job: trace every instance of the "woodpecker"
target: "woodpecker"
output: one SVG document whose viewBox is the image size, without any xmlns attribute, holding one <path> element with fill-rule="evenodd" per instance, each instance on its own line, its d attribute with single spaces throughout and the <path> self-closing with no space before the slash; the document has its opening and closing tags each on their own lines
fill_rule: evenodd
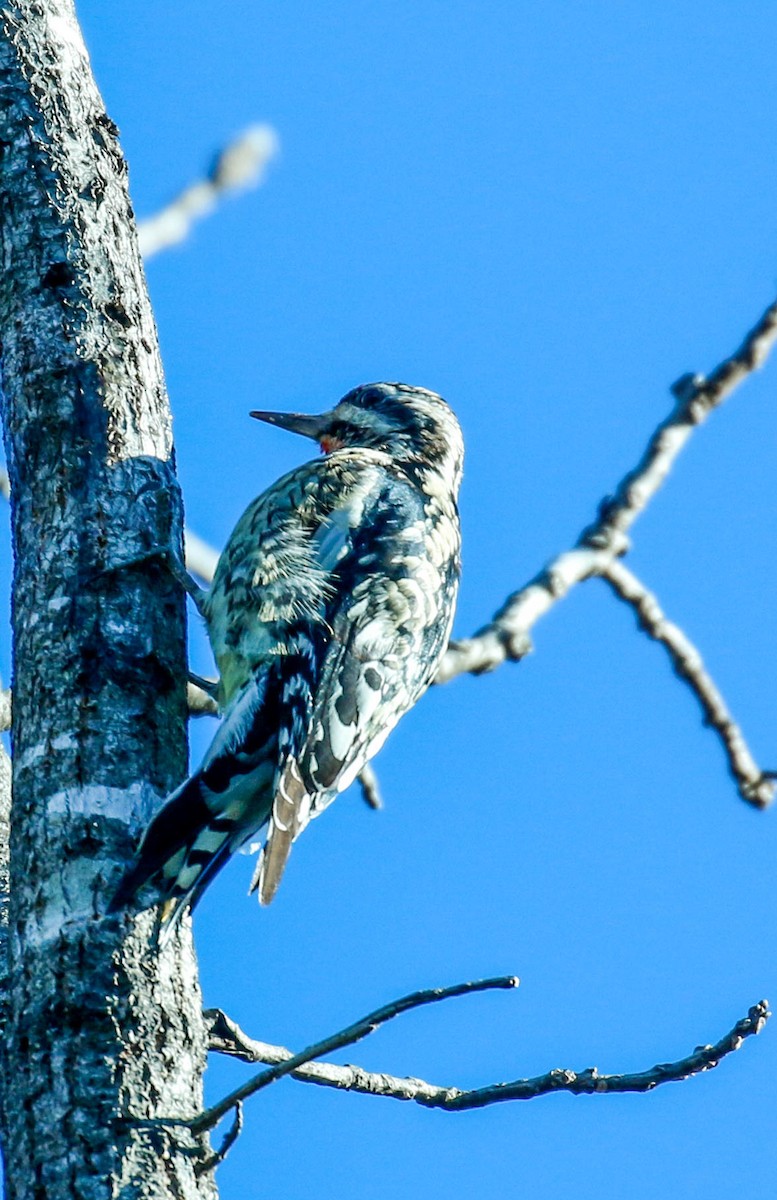
<svg viewBox="0 0 777 1200">
<path fill-rule="evenodd" d="M 209 592 L 189 585 L 205 621 L 220 676 L 216 697 L 223 719 L 201 765 L 167 800 L 145 832 L 136 861 L 111 908 L 121 907 L 150 878 L 157 877 L 164 896 L 160 919 L 164 930 L 195 902 L 230 856 L 266 828 L 266 840 L 250 885 L 264 905 L 274 897 L 294 840 L 353 780 L 432 681 L 450 635 L 460 571 L 460 535 L 457 502 L 464 449 L 459 424 L 445 401 L 434 392 L 400 383 L 374 383 L 354 388 L 332 410 L 320 415 L 255 411 L 250 416 L 317 441 L 324 454 L 285 475 L 247 507 L 222 553 Z"/>
</svg>

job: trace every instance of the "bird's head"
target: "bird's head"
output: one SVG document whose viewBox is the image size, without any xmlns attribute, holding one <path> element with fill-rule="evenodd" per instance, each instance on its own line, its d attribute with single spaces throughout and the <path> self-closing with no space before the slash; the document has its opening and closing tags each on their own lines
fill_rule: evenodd
<svg viewBox="0 0 777 1200">
<path fill-rule="evenodd" d="M 463 442 L 458 421 L 445 401 L 436 393 L 406 384 L 381 382 L 359 386 L 351 391 L 331 410 L 319 415 L 252 411 L 251 416 L 316 440 L 326 454 L 345 448 L 367 448 L 382 451 L 403 467 L 425 474 L 431 473 L 439 477 L 443 485 L 456 493 L 460 481 L 463 456 Z"/>
</svg>

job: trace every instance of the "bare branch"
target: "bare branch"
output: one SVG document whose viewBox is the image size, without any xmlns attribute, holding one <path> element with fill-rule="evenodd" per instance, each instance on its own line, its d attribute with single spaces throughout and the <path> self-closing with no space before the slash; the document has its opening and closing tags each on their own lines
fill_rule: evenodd
<svg viewBox="0 0 777 1200">
<path fill-rule="evenodd" d="M 190 233 L 195 222 L 212 213 L 223 196 L 239 190 L 257 186 L 263 181 L 266 167 L 277 152 L 279 144 L 277 134 L 268 124 L 258 124 L 246 129 L 218 155 L 213 166 L 206 177 L 189 186 L 171 203 L 154 216 L 138 223 L 138 235 L 141 254 L 148 259 L 161 251 L 184 241 Z"/>
<path fill-rule="evenodd" d="M 519 980 L 514 975 L 462 983 L 445 988 L 428 989 L 413 993 L 378 1008 L 344 1029 L 321 1040 L 283 1062 L 278 1063 L 257 1075 L 213 1106 L 193 1119 L 161 1118 L 137 1121 L 137 1125 L 185 1127 L 198 1134 L 212 1130 L 223 1117 L 239 1103 L 314 1059 L 361 1040 L 392 1019 L 412 1009 L 464 995 L 498 989 L 511 989 L 518 986 Z"/>
<path fill-rule="evenodd" d="M 0 692 L 0 732 L 6 732 L 11 729 L 12 713 L 12 694 L 10 689 L 2 689 Z"/>
<path fill-rule="evenodd" d="M 743 799 L 757 808 L 766 808 L 774 799 L 777 789 L 775 772 L 761 770 L 754 761 L 741 730 L 729 711 L 723 697 L 705 668 L 701 655 L 681 629 L 666 618 L 655 595 L 649 591 L 641 581 L 619 561 L 612 561 L 600 575 L 619 598 L 633 607 L 641 629 L 666 649 L 675 671 L 690 687 L 702 707 L 705 723 L 717 733 L 726 754 L 729 770 Z"/>
<path fill-rule="evenodd" d="M 322 1086 L 414 1102 L 426 1107 L 462 1111 L 513 1100 L 529 1100 L 548 1093 L 599 1094 L 649 1091 L 664 1083 L 680 1081 L 715 1067 L 724 1057 L 740 1048 L 745 1039 L 760 1032 L 770 1015 L 766 1000 L 750 1008 L 747 1017 L 741 1020 L 717 1044 L 698 1047 L 689 1055 L 673 1063 L 657 1065 L 643 1072 L 607 1075 L 590 1068 L 580 1072 L 557 1068 L 539 1076 L 468 1090 L 431 1084 L 419 1079 L 368 1072 L 357 1066 L 341 1066 L 326 1062 L 309 1062 L 294 1068 L 290 1073 L 297 1080 Z M 204 1015 L 210 1023 L 210 1049 L 252 1062 L 288 1063 L 295 1057 L 288 1049 L 249 1039 L 221 1010 L 207 1010 Z"/>
<path fill-rule="evenodd" d="M 185 562 L 187 569 L 207 584 L 212 583 L 220 553 L 187 527 L 184 533 Z"/>
<path fill-rule="evenodd" d="M 770 306 L 736 351 L 716 368 L 709 377 L 684 375 L 671 389 L 677 401 L 673 412 L 657 427 L 638 465 L 621 479 L 613 496 L 603 500 L 596 522 L 583 530 L 573 548 L 557 556 L 531 580 L 507 599 L 491 621 L 470 639 L 452 642 L 442 662 L 435 681 L 442 684 L 463 673 L 480 673 L 493 670 L 507 660 L 517 661 L 531 650 L 530 632 L 536 622 L 577 583 L 604 572 L 609 563 L 629 550 L 628 534 L 631 526 L 663 484 L 676 459 L 694 430 L 723 402 L 750 373 L 764 363 L 777 338 L 777 303 Z"/>
<path fill-rule="evenodd" d="M 242 1132 L 244 1121 L 244 1111 L 242 1102 L 238 1102 L 235 1107 L 233 1121 L 218 1150 L 195 1167 L 195 1175 L 199 1177 L 214 1170 L 222 1163 Z"/>
</svg>

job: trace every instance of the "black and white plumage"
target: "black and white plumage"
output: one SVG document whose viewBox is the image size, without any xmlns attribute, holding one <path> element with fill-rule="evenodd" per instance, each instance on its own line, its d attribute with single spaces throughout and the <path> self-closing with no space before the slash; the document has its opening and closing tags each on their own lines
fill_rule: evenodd
<svg viewBox="0 0 777 1200">
<path fill-rule="evenodd" d="M 255 412 L 255 417 L 317 440 L 325 454 L 284 476 L 246 509 L 219 560 L 212 587 L 199 601 L 220 673 L 219 702 L 224 718 L 200 768 L 170 796 L 145 833 L 138 862 L 120 890 L 123 902 L 152 876 L 160 876 L 166 897 L 161 920 L 168 924 L 188 904 L 193 904 L 230 855 L 267 826 L 267 839 L 251 883 L 263 904 L 273 899 L 294 839 L 355 777 L 431 682 L 450 634 L 458 582 L 460 540 L 457 501 L 464 452 L 458 422 L 444 401 L 432 392 L 398 383 L 378 383 L 353 389 L 333 410 L 320 416 Z"/>
</svg>

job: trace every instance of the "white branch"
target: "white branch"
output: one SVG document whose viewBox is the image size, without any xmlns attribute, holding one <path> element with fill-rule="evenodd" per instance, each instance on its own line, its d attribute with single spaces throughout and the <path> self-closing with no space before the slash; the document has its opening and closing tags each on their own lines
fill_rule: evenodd
<svg viewBox="0 0 777 1200">
<path fill-rule="evenodd" d="M 664 1083 L 682 1080 L 715 1067 L 722 1058 L 740 1048 L 745 1038 L 760 1033 L 770 1015 L 766 1000 L 750 1008 L 748 1015 L 715 1044 L 697 1047 L 691 1054 L 673 1063 L 661 1064 L 639 1073 L 601 1074 L 595 1067 L 578 1072 L 567 1069 L 553 1069 L 541 1075 L 469 1090 L 432 1084 L 420 1079 L 366 1071 L 359 1066 L 307 1061 L 295 1067 L 290 1073 L 298 1081 L 334 1088 L 418 1103 L 425 1107 L 462 1111 L 507 1101 L 532 1099 L 542 1095 L 564 1091 L 576 1094 L 599 1094 L 649 1091 Z M 205 1011 L 205 1019 L 210 1022 L 210 1049 L 252 1063 L 287 1064 L 298 1057 L 287 1049 L 251 1039 L 225 1014 L 218 1009 Z"/>
<path fill-rule="evenodd" d="M 206 177 L 190 185 L 172 202 L 155 215 L 140 222 L 138 228 L 140 251 L 146 260 L 161 251 L 184 241 L 189 235 L 195 223 L 212 213 L 221 199 L 231 193 L 257 186 L 263 182 L 267 166 L 278 151 L 279 143 L 277 134 L 268 124 L 257 124 L 244 131 L 218 155 L 212 168 Z"/>
<path fill-rule="evenodd" d="M 463 673 L 481 673 L 495 669 L 507 660 L 517 661 L 531 650 L 530 633 L 535 623 L 577 583 L 604 573 L 610 563 L 629 549 L 628 532 L 665 480 L 693 431 L 757 368 L 763 365 L 777 338 L 777 303 L 771 305 L 737 350 L 708 376 L 684 375 L 671 389 L 677 401 L 673 412 L 656 428 L 638 465 L 623 477 L 612 496 L 603 501 L 596 521 L 583 530 L 573 548 L 558 555 L 531 580 L 507 599 L 491 621 L 471 638 L 451 643 L 441 665 L 435 682 L 444 683 Z"/>
<path fill-rule="evenodd" d="M 413 1009 L 465 995 L 498 989 L 514 989 L 520 982 L 516 976 L 504 976 L 463 983 L 444 988 L 427 989 L 415 992 L 382 1006 L 345 1028 L 309 1046 L 304 1050 L 260 1073 L 198 1116 L 190 1119 L 174 1118 L 159 1118 L 136 1121 L 139 1126 L 157 1127 L 162 1125 L 184 1127 L 199 1133 L 213 1129 L 224 1116 L 247 1098 L 314 1059 L 361 1040 L 389 1021 Z"/>
<path fill-rule="evenodd" d="M 680 628 L 666 618 L 655 595 L 621 562 L 613 560 L 601 575 L 617 596 L 632 607 L 642 630 L 666 649 L 676 673 L 691 689 L 701 706 L 706 724 L 716 732 L 726 753 L 729 770 L 743 799 L 758 808 L 765 808 L 773 801 L 777 790 L 774 772 L 761 770 L 755 762 L 739 726 L 730 713 L 723 697 L 705 667 L 700 653 Z"/>
<path fill-rule="evenodd" d="M 184 533 L 185 560 L 187 569 L 208 585 L 212 582 L 215 572 L 220 553 L 187 527 Z"/>
</svg>

